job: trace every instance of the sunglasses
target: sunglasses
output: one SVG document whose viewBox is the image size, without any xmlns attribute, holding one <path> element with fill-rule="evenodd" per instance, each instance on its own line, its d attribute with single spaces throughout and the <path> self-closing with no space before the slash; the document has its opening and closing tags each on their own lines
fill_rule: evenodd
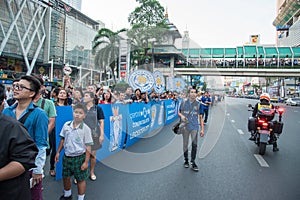
<svg viewBox="0 0 300 200">
<path fill-rule="evenodd" d="M 21 91 L 24 89 L 26 89 L 30 91 L 33 91 L 33 89 L 25 87 L 24 85 L 20 84 L 13 84 L 13 89 Z"/>
</svg>

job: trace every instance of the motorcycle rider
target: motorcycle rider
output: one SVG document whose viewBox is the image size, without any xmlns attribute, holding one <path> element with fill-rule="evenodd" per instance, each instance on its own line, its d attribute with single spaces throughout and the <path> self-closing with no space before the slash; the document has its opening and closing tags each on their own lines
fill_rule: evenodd
<svg viewBox="0 0 300 200">
<path fill-rule="evenodd" d="M 252 117 L 255 117 L 256 119 L 258 111 L 262 108 L 267 108 L 274 109 L 274 105 L 270 103 L 270 95 L 267 93 L 262 93 L 260 96 L 259 101 L 255 106 L 252 113 Z M 272 144 L 273 144 L 273 151 L 279 151 L 279 148 L 277 146 L 276 138 L 273 132 L 273 130 L 270 135 L 270 139 L 269 143 Z M 256 140 L 256 136 L 255 133 L 251 133 L 251 137 L 248 139 L 254 141 Z M 272 120 L 271 118 L 270 120 Z"/>
</svg>

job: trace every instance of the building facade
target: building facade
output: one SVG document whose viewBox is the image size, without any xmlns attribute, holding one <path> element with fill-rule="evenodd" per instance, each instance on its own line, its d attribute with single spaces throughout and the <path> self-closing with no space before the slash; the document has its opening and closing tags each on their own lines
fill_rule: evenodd
<svg viewBox="0 0 300 200">
<path fill-rule="evenodd" d="M 81 11 L 82 0 L 63 0 L 63 1 L 77 10 Z"/>
<path fill-rule="evenodd" d="M 22 1 L 16 0 L 4 0 L 0 2 L 1 9 L 0 12 L 0 25 L 1 29 L 0 34 L 0 68 L 2 72 L 1 79 L 12 79 L 17 78 L 24 74 L 29 74 L 33 73 L 43 75 L 48 81 L 59 82 L 64 82 L 63 67 L 68 64 L 72 70 L 70 77 L 74 80 L 76 80 L 75 84 L 79 85 L 99 82 L 100 75 L 99 66 L 94 66 L 94 57 L 92 53 L 92 42 L 98 30 L 105 26 L 103 23 L 91 19 L 77 10 L 60 0 L 34 1 L 26 0 Z"/>
<path fill-rule="evenodd" d="M 300 1 L 298 0 L 277 0 L 277 14 L 276 18 L 273 23 L 273 24 L 276 28 L 277 32 L 277 45 L 280 46 L 300 46 L 300 17 L 299 19 L 300 13 Z"/>
</svg>

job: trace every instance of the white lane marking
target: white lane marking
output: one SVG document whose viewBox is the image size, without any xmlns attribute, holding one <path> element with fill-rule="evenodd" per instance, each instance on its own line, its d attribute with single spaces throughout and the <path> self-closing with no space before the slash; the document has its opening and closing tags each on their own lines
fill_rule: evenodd
<svg viewBox="0 0 300 200">
<path fill-rule="evenodd" d="M 262 167 L 269 167 L 268 163 L 266 162 L 262 156 L 258 154 L 254 154 L 254 155 L 256 159 L 259 163 L 261 166 Z"/>
<path fill-rule="evenodd" d="M 227 113 L 227 116 L 230 116 L 230 113 Z"/>
<path fill-rule="evenodd" d="M 297 112 L 295 113 L 300 112 L 298 110 L 294 110 L 294 112 Z"/>
<path fill-rule="evenodd" d="M 235 120 L 231 120 L 232 123 L 235 123 Z"/>
<path fill-rule="evenodd" d="M 239 134 L 243 135 L 244 133 L 241 129 L 237 129 L 237 130 L 239 133 Z"/>
</svg>

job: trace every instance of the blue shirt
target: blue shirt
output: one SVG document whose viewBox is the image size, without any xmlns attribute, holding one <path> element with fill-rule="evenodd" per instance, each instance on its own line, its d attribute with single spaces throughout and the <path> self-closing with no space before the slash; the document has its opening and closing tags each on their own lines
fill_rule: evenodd
<svg viewBox="0 0 300 200">
<path fill-rule="evenodd" d="M 202 96 L 201 99 L 201 103 L 202 109 L 208 109 L 209 108 L 209 104 L 208 106 L 204 105 L 208 103 L 206 102 L 211 102 L 211 98 L 207 96 L 208 97 Z"/>
<path fill-rule="evenodd" d="M 202 114 L 203 114 L 201 109 L 200 108 L 200 103 L 195 100 L 192 104 L 189 99 L 182 102 L 179 109 L 181 114 L 188 118 L 188 122 L 185 128 L 189 131 L 192 130 L 199 130 L 199 115 Z"/>
<path fill-rule="evenodd" d="M 48 146 L 47 140 L 48 136 L 48 118 L 46 114 L 42 109 L 38 107 L 34 107 L 33 103 L 31 102 L 24 112 L 20 115 L 18 120 L 20 120 L 29 110 L 33 110 L 27 118 L 24 124 L 29 134 L 33 139 L 39 151 L 35 161 L 35 165 L 38 167 L 33 169 L 33 173 L 36 174 L 43 174 L 43 168 L 45 164 L 46 158 L 46 149 Z M 16 119 L 16 108 L 18 104 L 18 103 L 15 104 L 3 110 L 3 114 L 10 116 Z"/>
</svg>

